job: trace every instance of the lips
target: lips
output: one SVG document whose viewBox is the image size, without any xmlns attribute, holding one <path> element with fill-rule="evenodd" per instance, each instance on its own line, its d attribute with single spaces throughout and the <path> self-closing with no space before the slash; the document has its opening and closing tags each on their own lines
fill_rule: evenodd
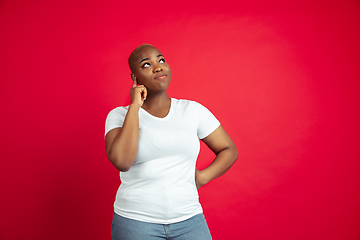
<svg viewBox="0 0 360 240">
<path fill-rule="evenodd" d="M 167 75 L 164 73 L 160 73 L 156 75 L 155 75 L 154 79 L 164 79 Z"/>
</svg>

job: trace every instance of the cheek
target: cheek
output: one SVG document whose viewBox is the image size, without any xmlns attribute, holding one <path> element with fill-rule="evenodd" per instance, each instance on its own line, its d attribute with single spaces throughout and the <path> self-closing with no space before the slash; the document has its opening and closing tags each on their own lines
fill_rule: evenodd
<svg viewBox="0 0 360 240">
<path fill-rule="evenodd" d="M 169 65 L 168 64 L 165 68 L 169 75 L 170 73 L 171 75 L 171 69 Z"/>
<path fill-rule="evenodd" d="M 169 68 L 168 74 L 170 77 L 171 79 L 171 69 Z"/>
<path fill-rule="evenodd" d="M 144 71 L 138 74 L 137 75 L 138 82 L 144 83 L 145 82 L 150 78 L 151 78 L 151 73 L 149 70 L 149 74 L 147 71 Z"/>
</svg>

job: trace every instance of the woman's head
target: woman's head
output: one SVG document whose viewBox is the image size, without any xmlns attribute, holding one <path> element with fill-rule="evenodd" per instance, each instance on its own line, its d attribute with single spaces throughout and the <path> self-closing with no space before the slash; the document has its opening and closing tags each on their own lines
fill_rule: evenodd
<svg viewBox="0 0 360 240">
<path fill-rule="evenodd" d="M 171 77 L 171 71 L 170 67 L 165 60 L 164 56 L 158 49 L 153 46 L 149 44 L 142 44 L 135 49 L 130 55 L 128 60 L 129 66 L 131 70 L 131 77 L 133 81 L 137 84 L 141 84 L 148 88 L 148 91 L 157 91 L 166 90 L 170 83 Z"/>
</svg>

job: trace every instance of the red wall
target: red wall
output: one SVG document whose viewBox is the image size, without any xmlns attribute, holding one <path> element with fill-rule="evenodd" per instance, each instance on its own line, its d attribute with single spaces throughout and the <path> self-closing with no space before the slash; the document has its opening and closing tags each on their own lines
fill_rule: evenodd
<svg viewBox="0 0 360 240">
<path fill-rule="evenodd" d="M 126 61 L 132 49 L 142 43 L 152 43 L 163 52 L 172 68 L 172 81 L 169 92 L 172 97 L 196 100 L 206 106 L 216 115 L 237 145 L 240 153 L 239 159 L 227 174 L 200 189 L 200 198 L 214 239 L 257 239 L 295 240 L 299 239 L 356 240 L 360 238 L 360 126 L 359 94 L 360 86 L 360 2 L 354 0 L 306 1 L 248 1 L 194 2 L 189 0 L 173 3 L 148 1 L 131 3 L 118 1 L 46 1 L 2 0 L 0 4 L 0 94 L 1 98 L 0 239 L 109 239 L 115 193 L 119 184 L 118 173 L 106 158 L 104 143 L 104 123 L 107 113 L 116 106 L 128 104 L 131 81 Z M 202 168 L 213 159 L 213 154 L 203 147 L 197 167 Z"/>
</svg>

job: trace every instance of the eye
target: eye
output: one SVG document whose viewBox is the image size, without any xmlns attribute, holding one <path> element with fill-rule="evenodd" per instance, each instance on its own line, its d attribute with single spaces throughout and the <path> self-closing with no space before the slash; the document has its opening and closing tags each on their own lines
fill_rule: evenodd
<svg viewBox="0 0 360 240">
<path fill-rule="evenodd" d="M 150 63 L 144 63 L 142 66 L 142 68 L 149 67 L 150 65 Z"/>
<path fill-rule="evenodd" d="M 162 57 L 159 61 L 159 63 L 165 63 L 165 59 L 163 58 Z"/>
</svg>

